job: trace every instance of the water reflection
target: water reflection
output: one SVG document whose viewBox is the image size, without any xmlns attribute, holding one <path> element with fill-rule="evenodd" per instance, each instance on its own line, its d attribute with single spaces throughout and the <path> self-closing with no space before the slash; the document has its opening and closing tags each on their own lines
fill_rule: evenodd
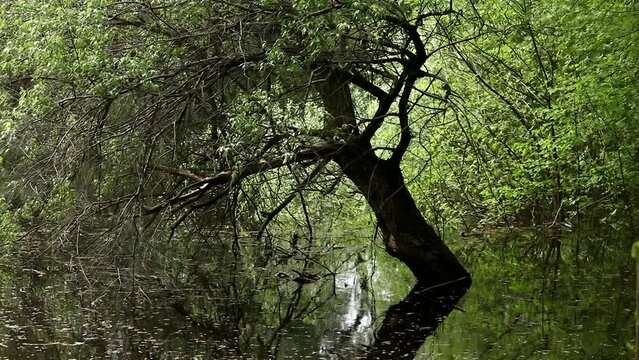
<svg viewBox="0 0 639 360">
<path fill-rule="evenodd" d="M 179 358 L 216 359 L 272 358 L 285 359 L 315 358 L 324 359 L 359 359 L 385 350 L 375 333 L 387 307 L 400 298 L 405 287 L 410 286 L 410 277 L 396 277 L 395 283 L 387 281 L 388 274 L 378 267 L 384 260 L 370 259 L 361 246 L 336 248 L 333 252 L 308 249 L 303 256 L 290 256 L 290 252 L 261 249 L 245 243 L 241 257 L 213 248 L 193 254 L 189 263 L 175 259 L 164 263 L 163 270 L 108 266 L 89 260 L 61 261 L 43 256 L 26 256 L 17 269 L 6 256 L 0 264 L 0 273 L 2 278 L 0 320 L 0 358 L 47 359 L 107 358 L 112 359 L 175 359 Z M 398 271 L 402 265 L 393 262 L 387 270 Z"/>
<path fill-rule="evenodd" d="M 384 320 L 376 335 L 376 341 L 367 355 L 367 359 L 413 359 L 428 336 L 432 335 L 444 319 L 455 309 L 455 305 L 467 289 L 460 282 L 433 287 L 427 287 L 417 283 L 408 295 L 400 302 L 390 307 L 386 313 Z"/>
<path fill-rule="evenodd" d="M 365 241 L 300 250 L 296 253 L 282 243 L 266 249 L 246 241 L 239 255 L 218 246 L 168 251 L 173 257 L 165 256 L 135 267 L 121 266 L 131 262 L 83 259 L 59 260 L 30 252 L 21 258 L 8 253 L 0 258 L 0 359 L 401 359 L 461 358 L 466 359 L 617 359 L 630 358 L 626 343 L 632 339 L 632 273 L 628 271 L 625 251 L 580 244 L 578 267 L 570 264 L 571 239 L 562 239 L 562 263 L 543 267 L 530 258 L 529 246 L 515 247 L 516 241 L 532 242 L 531 238 L 508 239 L 499 251 L 485 252 L 471 264 L 476 284 L 456 306 L 465 289 L 453 285 L 431 288 L 415 285 L 408 270 Z M 299 276 L 309 277 L 310 281 L 294 281 Z M 541 265 L 549 258 L 540 254 Z M 457 305 L 466 312 L 454 310 Z"/>
</svg>

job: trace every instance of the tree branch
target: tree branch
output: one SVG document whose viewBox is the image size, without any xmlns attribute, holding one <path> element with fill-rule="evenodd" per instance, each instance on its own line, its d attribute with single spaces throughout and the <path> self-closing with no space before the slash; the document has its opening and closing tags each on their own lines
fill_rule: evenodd
<svg viewBox="0 0 639 360">
<path fill-rule="evenodd" d="M 189 170 L 183 169 L 173 168 L 162 165 L 154 165 L 154 170 L 166 173 L 183 177 L 195 181 L 201 181 L 205 180 L 205 177 L 194 173 Z"/>
<path fill-rule="evenodd" d="M 403 91 L 398 105 L 400 126 L 400 140 L 388 163 L 399 166 L 400 162 L 408 148 L 412 137 L 408 117 L 408 110 L 410 97 L 414 85 L 418 77 L 417 75 L 411 75 L 407 81 Z"/>
<path fill-rule="evenodd" d="M 320 162 L 306 178 L 303 182 L 299 183 L 294 192 L 293 192 L 282 201 L 277 207 L 267 214 L 266 219 L 262 223 L 258 232 L 256 236 L 256 241 L 259 241 L 270 223 L 282 210 L 286 208 L 291 201 L 299 194 L 301 195 L 303 188 L 307 186 L 320 172 L 324 168 L 328 161 L 325 159 Z"/>
<path fill-rule="evenodd" d="M 393 24 L 398 26 L 406 32 L 415 49 L 415 53 L 410 53 L 408 61 L 402 61 L 403 69 L 402 73 L 399 78 L 395 81 L 392 88 L 384 97 L 378 96 L 380 103 L 373 119 L 366 128 L 362 134 L 363 139 L 370 141 L 376 132 L 381 126 L 389 109 L 399 95 L 403 87 L 402 97 L 407 107 L 411 91 L 416 80 L 421 77 L 430 77 L 433 75 L 420 69 L 428 58 L 425 47 L 418 30 L 418 26 L 425 18 L 429 17 L 442 16 L 454 13 L 451 2 L 449 9 L 443 11 L 426 13 L 421 15 L 415 20 L 416 24 L 393 17 L 387 17 L 386 20 Z M 395 161 L 401 158 L 406 150 L 403 146 L 407 147 L 410 140 L 410 130 L 408 124 L 407 112 L 402 127 L 402 137 L 400 140 L 400 146 L 394 154 Z M 400 114 L 400 121 L 403 119 Z"/>
<path fill-rule="evenodd" d="M 319 16 L 330 12 L 334 10 L 337 10 L 343 7 L 343 5 L 344 4 L 338 3 L 327 7 L 310 13 L 303 16 L 303 19 L 307 19 L 313 17 Z"/>
<path fill-rule="evenodd" d="M 524 114 L 520 110 L 516 108 L 514 103 L 507 98 L 502 94 L 494 87 L 485 80 L 479 73 L 475 67 L 467 57 L 455 46 L 453 47 L 461 59 L 467 67 L 476 77 L 482 85 L 492 93 L 498 97 L 502 102 L 506 104 L 511 111 L 527 131 L 530 132 L 531 128 Z"/>
<path fill-rule="evenodd" d="M 366 141 L 370 141 L 376 132 L 381 126 L 390 108 L 399 94 L 406 80 L 406 68 L 404 70 L 398 79 L 394 83 L 391 89 L 379 102 L 378 108 L 372 120 L 364 130 L 362 133 L 361 138 Z"/>
<path fill-rule="evenodd" d="M 330 158 L 332 154 L 339 150 L 341 144 L 324 143 L 320 143 L 310 147 L 301 149 L 294 153 L 292 157 L 282 156 L 273 157 L 268 159 L 262 159 L 251 162 L 239 169 L 229 169 L 208 177 L 202 177 L 187 170 L 179 169 L 175 169 L 160 165 L 153 166 L 153 169 L 164 172 L 183 177 L 196 181 L 182 189 L 177 195 L 167 200 L 160 204 L 144 209 L 147 214 L 157 212 L 171 205 L 189 200 L 206 192 L 214 186 L 236 182 L 240 179 L 290 164 L 311 160 L 318 160 Z"/>
<path fill-rule="evenodd" d="M 355 85 L 374 96 L 379 100 L 381 100 L 388 96 L 388 93 L 367 79 L 357 71 L 355 70 L 351 71 L 352 78 L 349 80 Z"/>
</svg>

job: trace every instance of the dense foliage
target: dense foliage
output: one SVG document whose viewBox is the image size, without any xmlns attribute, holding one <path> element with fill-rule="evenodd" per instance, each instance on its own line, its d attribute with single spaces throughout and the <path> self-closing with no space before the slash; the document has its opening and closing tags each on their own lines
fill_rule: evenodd
<svg viewBox="0 0 639 360">
<path fill-rule="evenodd" d="M 636 109 L 639 93 L 636 82 L 639 54 L 635 45 L 638 40 L 637 6 L 628 2 L 556 1 L 506 1 L 477 3 L 474 8 L 479 16 L 483 35 L 472 41 L 455 46 L 441 60 L 454 92 L 454 110 L 427 127 L 425 145 L 419 156 L 430 161 L 419 185 L 428 208 L 445 223 L 466 219 L 466 227 L 473 227 L 475 221 L 508 223 L 556 225 L 563 223 L 571 226 L 602 221 L 618 226 L 629 225 L 638 208 L 634 205 L 639 187 L 637 179 L 639 120 Z"/>
<path fill-rule="evenodd" d="M 48 2 L 13 0 L 0 4 L 0 83 L 0 161 L 0 233 L 4 239 L 14 239 L 41 224 L 63 224 L 79 232 L 111 233 L 111 240 L 150 229 L 174 231 L 187 220 L 189 226 L 239 220 L 245 227 L 264 230 L 272 220 L 293 221 L 311 233 L 314 226 L 332 226 L 326 210 L 341 206 L 335 217 L 363 223 L 370 218 L 357 216 L 364 204 L 345 200 L 353 191 L 334 165 L 321 162 L 314 168 L 297 161 L 267 172 L 244 174 L 244 169 L 257 159 L 280 159 L 282 164 L 299 156 L 299 148 L 327 141 L 343 142 L 348 132 L 330 126 L 308 76 L 321 62 L 363 73 L 378 89 L 389 90 L 398 59 L 410 37 L 388 23 L 392 18 L 414 20 L 431 53 L 427 69 L 430 76 L 418 81 L 410 100 L 413 142 L 401 165 L 420 208 L 439 226 L 473 228 L 480 224 L 517 224 L 574 225 L 584 221 L 604 221 L 617 226 L 630 225 L 636 209 L 639 120 L 635 107 L 639 99 L 637 84 L 637 6 L 635 2 L 511 1 L 449 2 L 284 1 L 224 2 L 177 1 L 117 2 L 105 0 Z M 208 193 L 188 208 L 176 200 L 206 175 L 226 171 L 230 186 Z M 381 157 L 390 157 L 400 141 L 402 125 L 390 119 L 373 138 Z M 360 129 L 375 117 L 371 93 L 352 87 Z M 92 217 L 91 225 L 80 220 Z"/>
</svg>

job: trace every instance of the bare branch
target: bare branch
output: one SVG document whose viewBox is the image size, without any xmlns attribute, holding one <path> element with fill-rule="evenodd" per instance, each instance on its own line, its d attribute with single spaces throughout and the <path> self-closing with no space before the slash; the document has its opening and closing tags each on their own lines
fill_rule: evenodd
<svg viewBox="0 0 639 360">
<path fill-rule="evenodd" d="M 374 135 L 381 126 L 390 108 L 398 96 L 404 84 L 406 75 L 406 69 L 394 83 L 389 93 L 384 98 L 380 100 L 377 110 L 372 120 L 362 133 L 361 138 L 367 141 L 370 141 Z"/>
<path fill-rule="evenodd" d="M 411 76 L 407 81 L 401 96 L 398 106 L 399 110 L 400 132 L 400 141 L 388 162 L 390 163 L 399 166 L 400 162 L 409 146 L 412 137 L 408 117 L 408 111 L 410 96 L 416 80 L 417 80 L 417 76 Z"/>
<path fill-rule="evenodd" d="M 170 174 L 179 176 L 184 177 L 191 180 L 200 182 L 205 180 L 206 178 L 200 175 L 194 173 L 188 170 L 184 169 L 171 168 L 166 166 L 160 165 L 154 165 L 154 170 Z"/>
<path fill-rule="evenodd" d="M 325 159 L 320 162 L 306 178 L 303 182 L 299 183 L 294 192 L 288 195 L 277 207 L 267 214 L 266 219 L 262 223 L 258 232 L 256 236 L 256 240 L 259 241 L 266 230 L 271 221 L 283 210 L 287 207 L 290 202 L 299 194 L 301 194 L 302 190 L 316 177 L 325 166 L 329 162 Z"/>
<path fill-rule="evenodd" d="M 388 93 L 370 81 L 365 78 L 360 73 L 356 71 L 351 71 L 352 76 L 350 80 L 353 84 L 365 91 L 376 97 L 377 99 L 382 100 L 388 96 Z"/>
<path fill-rule="evenodd" d="M 291 157 L 279 156 L 268 159 L 263 159 L 251 162 L 239 169 L 234 170 L 232 169 L 226 170 L 209 177 L 201 177 L 187 170 L 177 169 L 173 169 L 160 165 L 155 165 L 153 168 L 159 171 L 166 172 L 179 176 L 188 178 L 197 181 L 186 187 L 177 195 L 158 205 L 145 209 L 147 214 L 156 212 L 168 206 L 189 200 L 206 192 L 214 186 L 236 182 L 243 178 L 294 163 L 298 163 L 307 161 L 327 159 L 340 148 L 340 144 L 319 143 L 312 147 L 300 149 Z M 185 191 L 193 188 L 193 190 L 186 192 Z"/>
</svg>

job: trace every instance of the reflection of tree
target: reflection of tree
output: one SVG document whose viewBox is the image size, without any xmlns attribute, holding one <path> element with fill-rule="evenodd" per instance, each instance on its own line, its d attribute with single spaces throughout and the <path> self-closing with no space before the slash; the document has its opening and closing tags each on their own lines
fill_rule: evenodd
<svg viewBox="0 0 639 360">
<path fill-rule="evenodd" d="M 369 278 L 365 266 L 360 266 L 357 270 L 357 272 L 342 274 L 344 276 L 338 281 L 345 282 L 342 290 L 347 296 L 339 315 L 327 320 L 330 325 L 326 328 L 334 329 L 325 331 L 320 344 L 320 354 L 330 356 L 340 356 L 337 358 L 360 358 L 364 347 L 361 345 L 369 345 L 372 341 L 372 330 L 370 326 L 372 315 L 370 294 L 374 299 L 374 293 L 369 293 L 368 288 L 368 282 Z"/>
<path fill-rule="evenodd" d="M 193 261 L 182 261 L 177 257 L 166 263 L 164 276 L 148 275 L 140 268 L 132 277 L 127 277 L 126 269 L 115 271 L 111 268 L 85 268 L 87 276 L 95 281 L 87 288 L 85 278 L 78 274 L 74 277 L 62 276 L 64 272 L 50 271 L 40 278 L 30 273 L 11 274 L 9 283 L 23 290 L 22 279 L 30 278 L 31 292 L 9 292 L 1 300 L 17 297 L 8 315 L 26 338 L 5 344 L 13 347 L 0 350 L 0 354 L 11 354 L 10 358 L 20 358 L 29 351 L 46 350 L 45 358 L 61 359 L 126 355 L 129 359 L 196 357 L 207 359 L 235 359 L 243 357 L 291 359 L 322 356 L 336 356 L 340 358 L 360 358 L 364 355 L 364 346 L 372 343 L 371 306 L 375 293 L 371 292 L 370 269 L 354 259 L 351 251 L 339 252 L 322 258 L 288 259 L 267 270 L 258 269 L 252 264 L 262 261 L 267 265 L 270 259 L 260 259 L 256 256 L 271 256 L 246 245 L 240 258 L 223 251 L 184 251 Z M 321 279 L 302 285 L 295 281 L 296 275 L 317 274 L 326 275 Z M 24 349 L 24 342 L 50 345 Z M 335 278 L 322 272 L 340 268 Z M 29 264 L 18 268 L 37 269 L 48 267 Z M 276 270 L 284 270 L 289 276 L 283 278 L 275 275 Z M 34 319 L 38 327 L 22 327 Z"/>
<path fill-rule="evenodd" d="M 438 326 L 455 307 L 457 302 L 465 292 L 467 288 L 454 283 L 433 287 L 426 287 L 419 282 L 401 302 L 389 308 L 382 324 L 376 335 L 376 340 L 368 354 L 367 359 L 413 359 L 427 337 L 434 333 Z"/>
<path fill-rule="evenodd" d="M 12 354 L 15 358 L 44 359 L 61 359 L 65 349 L 65 345 L 72 345 L 64 342 L 60 333 L 56 332 L 51 320 L 46 317 L 49 310 L 46 302 L 39 294 L 42 290 L 43 280 L 34 272 L 28 279 L 25 277 L 26 286 L 17 291 L 17 298 L 20 304 L 21 316 L 20 323 L 30 325 L 19 326 L 17 331 L 16 338 L 23 338 L 28 340 L 24 342 L 11 342 L 11 348 L 7 353 Z"/>
<path fill-rule="evenodd" d="M 293 323 L 302 321 L 311 318 L 316 311 L 322 312 L 318 316 L 322 317 L 326 307 L 334 297 L 334 288 L 329 292 L 326 288 L 332 285 L 328 282 L 320 282 L 312 285 L 296 284 L 296 287 L 290 295 L 286 292 L 279 292 L 278 309 L 278 326 L 273 329 L 265 338 L 257 334 L 257 341 L 260 345 L 263 356 L 277 357 L 282 345 L 283 335 L 285 331 L 295 331 Z M 300 346 L 297 342 L 305 340 L 305 336 L 294 336 L 294 342 L 298 350 L 302 350 L 309 346 Z M 289 341 L 293 339 L 288 338 Z"/>
</svg>

